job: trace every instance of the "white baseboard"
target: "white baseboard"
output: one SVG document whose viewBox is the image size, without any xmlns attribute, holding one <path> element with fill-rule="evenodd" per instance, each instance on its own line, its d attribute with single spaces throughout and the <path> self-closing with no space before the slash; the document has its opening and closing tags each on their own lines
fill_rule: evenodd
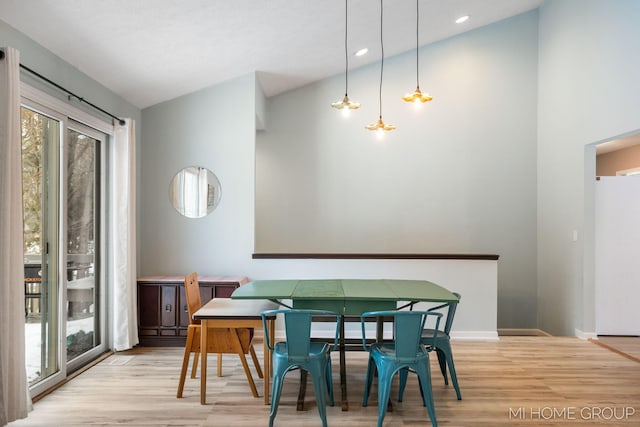
<svg viewBox="0 0 640 427">
<path fill-rule="evenodd" d="M 499 341 L 498 331 L 451 331 L 451 339 L 459 341 Z M 320 337 L 332 337 L 335 330 L 335 323 L 313 324 L 313 336 Z M 345 338 L 362 338 L 361 325 L 358 323 L 349 323 L 345 325 Z M 367 325 L 367 335 L 370 337 L 375 337 L 375 324 Z M 384 337 L 390 339 L 392 335 L 391 325 L 385 325 Z"/>
<path fill-rule="evenodd" d="M 575 336 L 579 338 L 584 340 L 593 339 L 598 339 L 597 333 L 593 332 L 585 332 L 575 328 L 574 332 Z"/>
<path fill-rule="evenodd" d="M 540 329 L 524 328 L 498 328 L 498 335 L 501 336 L 545 336 L 550 337 L 552 335 Z"/>
<path fill-rule="evenodd" d="M 451 339 L 454 341 L 500 341 L 497 331 L 451 331 Z"/>
</svg>

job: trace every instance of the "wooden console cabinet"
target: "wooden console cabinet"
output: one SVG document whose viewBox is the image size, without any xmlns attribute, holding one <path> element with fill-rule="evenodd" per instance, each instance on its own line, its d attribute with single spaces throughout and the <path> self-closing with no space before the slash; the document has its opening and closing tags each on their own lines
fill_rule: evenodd
<svg viewBox="0 0 640 427">
<path fill-rule="evenodd" d="M 138 319 L 138 330 L 140 345 L 145 346 L 184 346 L 186 341 L 187 329 L 189 321 L 183 276 L 148 276 L 137 279 Z M 237 287 L 248 282 L 248 278 L 241 276 L 199 276 L 198 278 L 202 302 L 203 305 L 213 298 L 228 298 Z"/>
</svg>

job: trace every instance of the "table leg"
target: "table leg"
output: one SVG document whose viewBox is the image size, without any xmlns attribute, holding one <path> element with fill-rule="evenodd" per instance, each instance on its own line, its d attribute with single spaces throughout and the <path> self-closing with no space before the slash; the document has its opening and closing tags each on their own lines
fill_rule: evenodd
<svg viewBox="0 0 640 427">
<path fill-rule="evenodd" d="M 339 336 L 340 369 L 341 400 L 342 411 L 348 411 L 348 406 L 347 389 L 346 378 L 345 341 L 344 335 L 345 333 L 345 316 L 341 314 L 341 320 Z"/>
<path fill-rule="evenodd" d="M 384 321 L 382 317 L 378 317 L 376 321 L 376 341 L 379 342 L 383 341 Z"/>
<path fill-rule="evenodd" d="M 201 342 L 200 346 L 201 354 L 201 367 L 200 402 L 202 405 L 206 405 L 206 389 L 207 367 L 207 357 L 208 335 L 208 321 L 204 319 L 201 322 L 201 329 L 200 333 L 201 337 Z"/>
<path fill-rule="evenodd" d="M 237 329 L 231 327 L 228 331 L 231 335 L 232 340 L 237 353 L 239 356 L 253 395 L 255 397 L 259 397 L 252 375 L 250 370 L 239 338 Z"/>
<path fill-rule="evenodd" d="M 298 398 L 297 403 L 297 410 L 301 412 L 304 408 L 304 400 L 306 393 L 306 389 L 308 376 L 308 372 L 304 369 L 300 369 L 300 382 Z"/>
</svg>

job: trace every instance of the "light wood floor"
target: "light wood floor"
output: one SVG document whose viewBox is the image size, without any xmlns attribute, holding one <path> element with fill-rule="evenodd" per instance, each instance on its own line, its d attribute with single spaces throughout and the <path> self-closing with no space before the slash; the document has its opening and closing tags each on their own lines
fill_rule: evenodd
<svg viewBox="0 0 640 427">
<path fill-rule="evenodd" d="M 634 336 L 599 336 L 595 343 L 600 345 L 613 351 L 619 352 L 630 359 L 640 362 L 640 337 Z"/>
<path fill-rule="evenodd" d="M 454 342 L 455 359 L 463 400 L 457 401 L 452 386 L 445 386 L 432 358 L 433 391 L 439 425 L 472 427 L 577 425 L 640 426 L 640 364 L 589 341 L 566 337 L 507 337 L 497 342 Z M 181 348 L 138 348 L 111 356 L 36 403 L 35 409 L 26 420 L 15 422 L 10 426 L 245 426 L 250 427 L 267 425 L 269 410 L 261 398 L 252 398 L 238 358 L 228 354 L 224 359 L 224 378 L 215 377 L 215 369 L 209 369 L 207 406 L 199 405 L 199 380 L 187 378 L 183 399 L 175 398 L 182 352 Z M 327 420 L 330 426 L 376 426 L 377 402 L 375 385 L 368 407 L 362 408 L 361 403 L 367 353 L 351 352 L 347 356 L 350 411 L 343 413 L 338 405 L 328 408 Z M 312 388 L 307 391 L 305 410 L 297 413 L 295 405 L 298 374 L 294 371 L 287 378 L 275 426 L 320 426 Z M 421 406 L 416 380 L 410 376 L 404 403 L 393 402 L 393 411 L 386 415 L 384 426 L 430 426 L 425 407 Z M 334 358 L 334 386 L 339 400 L 338 367 L 336 354 Z M 209 366 L 215 367 L 215 356 L 210 356 Z M 397 396 L 397 380 L 392 393 L 394 400 Z M 607 421 L 613 414 L 623 419 Z M 262 382 L 257 380 L 259 391 Z"/>
</svg>

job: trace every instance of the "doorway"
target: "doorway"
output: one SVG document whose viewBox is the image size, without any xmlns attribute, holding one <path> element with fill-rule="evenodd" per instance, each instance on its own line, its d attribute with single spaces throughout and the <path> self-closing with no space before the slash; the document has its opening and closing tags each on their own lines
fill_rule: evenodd
<svg viewBox="0 0 640 427">
<path fill-rule="evenodd" d="M 105 352 L 105 301 L 103 263 L 104 208 L 105 180 L 103 176 L 107 135 L 75 121 L 64 115 L 31 101 L 23 100 L 21 111 L 22 136 L 24 244 L 25 294 L 25 332 L 27 375 L 32 395 L 36 395 L 62 380 L 70 373 Z"/>
</svg>

